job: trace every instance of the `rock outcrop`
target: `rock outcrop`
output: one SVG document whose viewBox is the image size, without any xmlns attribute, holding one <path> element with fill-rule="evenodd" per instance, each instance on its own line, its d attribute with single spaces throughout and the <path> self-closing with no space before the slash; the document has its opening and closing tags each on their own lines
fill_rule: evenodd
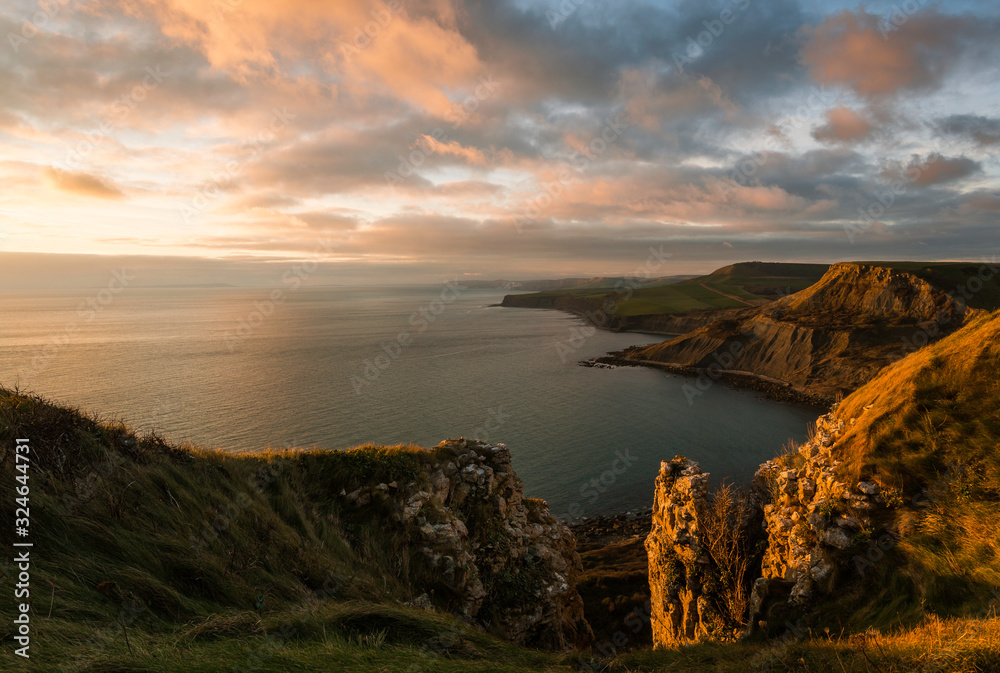
<svg viewBox="0 0 1000 673">
<path fill-rule="evenodd" d="M 832 411 L 817 420 L 814 435 L 795 452 L 762 464 L 755 475 L 750 500 L 750 512 L 740 522 L 741 534 L 753 536 L 748 527 L 762 520 L 767 535 L 760 576 L 753 584 L 748 619 L 751 631 L 778 606 L 793 609 L 807 603 L 817 592 L 829 594 L 836 588 L 838 579 L 855 568 L 859 543 L 872 528 L 873 518 L 887 505 L 878 485 L 870 482 L 846 483 L 839 474 L 840 463 L 831 450 L 846 424 Z M 647 540 L 654 646 L 669 647 L 705 640 L 725 641 L 733 638 L 732 628 L 718 608 L 718 569 L 706 549 L 706 530 L 709 514 L 709 477 L 695 462 L 679 457 L 662 464 L 655 486 L 652 528 Z"/>
<path fill-rule="evenodd" d="M 820 281 L 804 290 L 764 306 L 736 311 L 682 336 L 632 352 L 632 359 L 660 362 L 704 369 L 748 373 L 782 381 L 803 390 L 829 397 L 848 392 L 870 380 L 881 368 L 906 354 L 907 340 L 919 336 L 924 343 L 940 338 L 962 327 L 969 312 L 963 302 L 909 272 L 858 263 L 833 264 Z"/>
<path fill-rule="evenodd" d="M 839 576 L 851 569 L 852 547 L 872 528 L 872 517 L 887 505 L 879 486 L 869 482 L 847 483 L 839 473 L 840 462 L 831 449 L 848 424 L 837 416 L 835 409 L 816 421 L 814 435 L 792 454 L 764 463 L 755 474 L 754 489 L 766 493 L 763 511 L 768 540 L 761 567 L 761 577 L 755 582 L 751 599 L 750 624 L 752 629 L 760 619 L 766 620 L 769 607 L 776 603 L 802 605 L 811 599 L 816 592 L 829 593 L 835 589 Z"/>
<path fill-rule="evenodd" d="M 349 508 L 370 508 L 386 519 L 387 531 L 409 540 L 410 583 L 419 588 L 416 604 L 456 613 L 472 621 L 487 624 L 511 640 L 524 645 L 558 649 L 586 645 L 591 635 L 575 585 L 582 568 L 572 531 L 552 515 L 544 501 L 523 498 L 523 484 L 512 468 L 510 453 L 504 445 L 462 439 L 447 441 L 430 451 L 412 479 L 367 485 L 339 496 Z"/>
<path fill-rule="evenodd" d="M 645 542 L 648 555 L 651 598 L 651 617 L 654 646 L 666 647 L 708 639 L 721 635 L 723 622 L 706 594 L 704 581 L 712 563 L 704 547 L 700 525 L 706 514 L 709 474 L 702 472 L 698 464 L 683 457 L 662 462 L 656 482 L 651 531 Z"/>
</svg>

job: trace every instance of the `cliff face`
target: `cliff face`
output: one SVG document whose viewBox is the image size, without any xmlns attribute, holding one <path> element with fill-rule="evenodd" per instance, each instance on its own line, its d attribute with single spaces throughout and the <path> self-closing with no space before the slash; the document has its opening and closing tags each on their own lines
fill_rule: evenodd
<svg viewBox="0 0 1000 673">
<path fill-rule="evenodd" d="M 751 629 L 762 619 L 766 622 L 771 605 L 784 603 L 800 605 L 811 599 L 817 592 L 830 594 L 846 571 L 850 570 L 851 549 L 862 532 L 871 528 L 872 520 L 886 505 L 878 485 L 867 482 L 848 483 L 833 448 L 848 424 L 831 412 L 817 419 L 814 436 L 790 456 L 762 464 L 755 476 L 755 488 L 767 494 L 763 511 L 768 540 L 761 567 L 761 576 L 754 584 L 750 612 Z"/>
<path fill-rule="evenodd" d="M 1000 542 L 996 534 L 1000 472 L 997 372 L 1000 368 L 1000 312 L 979 312 L 967 319 L 964 328 L 883 369 L 877 376 L 818 418 L 806 443 L 761 465 L 751 486 L 750 503 L 762 521 L 763 544 L 758 577 L 741 585 L 751 592 L 741 619 L 751 632 L 760 628 L 773 637 L 804 615 L 814 629 L 871 619 L 891 604 L 893 621 L 919 620 L 928 614 L 986 614 L 995 608 L 990 590 L 1000 573 Z M 677 559 L 693 559 L 710 571 L 701 554 L 712 539 L 708 516 L 716 509 L 707 490 L 707 475 L 685 460 L 681 473 L 674 469 L 678 459 L 665 464 L 656 483 L 657 521 L 648 541 L 651 593 L 658 597 L 656 645 L 668 646 L 700 639 L 725 639 L 726 633 L 699 627 L 699 621 L 671 619 L 676 595 L 683 614 L 703 615 L 701 597 L 718 610 L 718 589 L 711 572 L 688 574 L 683 593 L 677 589 Z M 876 305 L 892 309 L 892 301 L 877 300 Z"/>
<path fill-rule="evenodd" d="M 907 352 L 908 339 L 922 340 L 918 347 L 948 334 L 963 326 L 967 313 L 965 305 L 923 280 L 907 272 L 854 263 L 833 264 L 821 280 L 809 288 L 759 308 L 746 309 L 671 340 L 635 351 L 630 358 L 694 367 L 750 373 L 783 381 L 804 391 L 829 397 L 853 390 L 872 378 L 879 369 Z"/>
<path fill-rule="evenodd" d="M 830 452 L 845 424 L 831 412 L 817 420 L 815 435 L 789 459 L 765 462 L 756 473 L 751 498 L 752 508 L 743 521 L 732 520 L 728 523 L 756 525 L 762 520 L 767 535 L 760 575 L 752 585 L 747 619 L 750 632 L 784 610 L 805 604 L 817 593 L 831 594 L 841 577 L 851 570 L 858 534 L 871 526 L 872 520 L 886 505 L 876 484 L 861 481 L 853 487 L 838 477 L 839 462 Z M 663 464 L 656 480 L 652 530 L 645 543 L 648 553 L 654 647 L 671 647 L 701 641 L 731 641 L 741 635 L 732 622 L 727 623 L 719 584 L 728 580 L 707 550 L 707 528 L 710 517 L 709 474 L 701 471 L 698 463 L 679 457 Z M 741 525 L 738 533 L 746 536 L 745 549 L 752 549 L 752 532 Z"/>
<path fill-rule="evenodd" d="M 667 647 L 712 638 L 722 627 L 722 621 L 707 595 L 704 585 L 710 566 L 710 559 L 704 547 L 700 525 L 704 519 L 707 502 L 709 474 L 703 473 L 697 463 L 678 456 L 670 462 L 664 461 L 656 480 L 651 532 L 645 541 L 649 562 L 649 578 L 651 594 L 651 620 L 654 646 Z"/>
<path fill-rule="evenodd" d="M 489 624 L 509 639 L 523 645 L 559 649 L 585 645 L 591 637 L 575 582 L 583 569 L 570 529 L 553 517 L 544 501 L 523 498 L 523 485 L 513 469 L 509 452 L 504 446 L 463 439 L 443 442 L 431 453 L 437 458 L 425 462 L 409 482 L 374 483 L 339 495 L 348 507 L 371 508 L 384 513 L 386 533 L 401 536 L 411 541 L 410 582 L 422 593 L 414 604 L 457 613 L 469 619 Z"/>
</svg>

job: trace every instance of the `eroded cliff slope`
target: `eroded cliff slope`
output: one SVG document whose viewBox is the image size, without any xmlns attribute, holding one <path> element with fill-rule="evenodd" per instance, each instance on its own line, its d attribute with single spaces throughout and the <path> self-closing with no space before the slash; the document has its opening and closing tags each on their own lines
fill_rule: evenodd
<svg viewBox="0 0 1000 673">
<path fill-rule="evenodd" d="M 1000 514 L 1000 393 L 1000 312 L 978 312 L 958 331 L 888 367 L 817 420 L 808 441 L 760 466 L 749 498 L 754 514 L 733 522 L 751 549 L 762 532 L 762 558 L 752 560 L 757 580 L 739 585 L 727 580 L 714 555 L 706 555 L 714 500 L 706 476 L 696 465 L 680 457 L 664 464 L 656 484 L 653 530 L 647 540 L 655 643 L 663 647 L 700 640 L 731 640 L 731 629 L 716 617 L 723 613 L 725 591 L 735 588 L 750 596 L 740 620 L 748 631 L 778 635 L 804 620 L 814 629 L 863 630 L 875 625 L 919 623 L 926 615 L 986 617 L 1000 602 L 1000 537 L 995 533 Z M 760 528 L 741 528 L 740 521 L 760 520 Z"/>
<path fill-rule="evenodd" d="M 973 311 L 960 296 L 955 296 L 909 272 L 861 263 L 840 263 L 832 266 L 817 284 L 765 306 L 745 309 L 666 342 L 631 351 L 627 357 L 635 360 L 667 363 L 711 371 L 720 370 L 743 372 L 783 381 L 801 390 L 831 398 L 854 389 L 871 379 L 882 367 L 912 351 L 959 329 Z"/>
</svg>

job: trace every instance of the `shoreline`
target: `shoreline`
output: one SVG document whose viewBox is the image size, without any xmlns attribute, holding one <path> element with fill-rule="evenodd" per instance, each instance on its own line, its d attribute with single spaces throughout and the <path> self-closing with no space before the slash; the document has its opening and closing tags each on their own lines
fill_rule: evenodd
<svg viewBox="0 0 1000 673">
<path fill-rule="evenodd" d="M 707 379 L 712 382 L 720 381 L 732 388 L 743 390 L 752 390 L 769 400 L 788 403 L 817 410 L 825 413 L 833 402 L 833 398 L 804 390 L 784 381 L 747 371 L 706 368 L 649 360 L 638 360 L 627 355 L 635 346 L 624 350 L 611 352 L 604 356 L 582 361 L 578 364 L 587 367 L 644 367 L 663 370 L 673 374 L 688 378 Z"/>
<path fill-rule="evenodd" d="M 599 324 L 591 319 L 587 312 L 571 308 L 549 307 L 537 307 L 511 306 L 500 303 L 496 304 L 490 304 L 489 307 L 512 308 L 522 308 L 530 310 L 545 310 L 563 312 L 574 316 L 580 319 L 589 326 L 606 331 L 614 333 L 628 333 L 643 334 L 661 337 L 674 337 L 683 335 L 683 332 L 675 332 L 648 330 L 639 330 L 611 327 Z"/>
<path fill-rule="evenodd" d="M 613 351 L 602 356 L 578 362 L 583 367 L 645 367 L 663 370 L 673 374 L 690 378 L 707 378 L 713 381 L 720 381 L 734 389 L 756 391 L 762 398 L 826 412 L 834 398 L 804 390 L 784 381 L 746 371 L 703 368 L 673 363 L 634 359 L 627 356 L 632 347 L 619 351 Z M 631 333 L 662 337 L 672 337 L 682 336 L 684 332 L 671 332 L 648 330 L 635 330 L 607 327 L 592 320 L 585 312 L 567 307 L 529 307 L 507 306 L 501 303 L 493 305 L 504 308 L 527 308 L 558 311 L 574 315 L 591 327 L 615 333 Z M 719 309 L 721 313 L 732 309 Z"/>
</svg>

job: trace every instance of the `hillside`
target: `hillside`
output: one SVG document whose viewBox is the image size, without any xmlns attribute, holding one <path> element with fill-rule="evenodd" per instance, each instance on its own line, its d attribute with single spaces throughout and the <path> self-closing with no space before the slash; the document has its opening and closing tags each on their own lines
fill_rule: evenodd
<svg viewBox="0 0 1000 673">
<path fill-rule="evenodd" d="M 603 288 L 608 289 L 620 286 L 628 280 L 624 277 L 608 276 L 585 277 L 526 280 L 462 280 L 461 284 L 465 287 L 474 288 L 495 288 L 533 292 Z M 638 284 L 644 287 L 650 287 L 680 282 L 695 277 L 690 275 L 675 275 L 669 276 L 644 278 L 639 280 Z"/>
<path fill-rule="evenodd" d="M 623 650 L 636 622 L 619 620 L 617 630 L 588 649 L 551 653 L 510 643 L 510 638 L 552 647 L 561 641 L 537 636 L 562 633 L 563 640 L 582 636 L 571 587 L 548 583 L 545 567 L 562 574 L 559 558 L 572 560 L 566 529 L 548 519 L 542 501 L 516 501 L 517 482 L 503 453 L 478 442 L 452 441 L 428 451 L 414 447 L 364 447 L 346 452 L 298 451 L 232 455 L 190 447 L 172 447 L 154 435 L 138 435 L 119 423 L 100 421 L 29 395 L 0 389 L 0 463 L 5 491 L 13 492 L 15 438 L 30 438 L 31 556 L 31 662 L 10 655 L 16 645 L 11 601 L 1 603 L 6 670 L 173 672 L 405 671 L 502 672 L 604 670 L 622 673 L 653 670 L 744 671 L 749 660 L 777 670 L 869 671 L 873 655 L 884 673 L 916 670 L 940 644 L 947 643 L 953 671 L 985 671 L 970 664 L 996 654 L 999 621 L 933 620 L 911 630 L 846 634 L 836 637 L 800 635 L 768 642 L 697 645 L 674 651 Z M 447 591 L 446 575 L 420 562 L 461 536 L 459 519 L 466 525 L 472 558 L 454 565 L 455 572 L 475 569 L 489 596 L 470 621 L 468 596 Z M 409 528 L 405 512 L 429 508 L 425 523 Z M 525 619 L 542 627 L 526 633 L 510 627 Z M 614 574 L 613 559 L 601 557 L 594 568 Z M 0 508 L 11 523 L 14 504 L 8 497 Z M 8 559 L 0 568 L 9 580 L 17 569 Z M 448 461 L 469 479 L 449 477 Z M 524 534 L 537 541 L 527 548 L 516 543 Z M 14 540 L 9 526 L 2 531 L 8 550 Z M 492 482 L 498 501 L 485 496 Z M 495 525 L 498 516 L 516 532 Z"/>
<path fill-rule="evenodd" d="M 744 499 L 725 490 L 709 494 L 709 477 L 693 462 L 679 456 L 663 463 L 657 482 L 651 534 L 647 539 L 654 644 L 671 647 L 697 642 L 726 643 L 748 628 L 751 637 L 795 638 L 807 633 L 839 634 L 864 631 L 870 638 L 865 662 L 874 670 L 894 670 L 881 642 L 886 632 L 904 635 L 914 645 L 928 647 L 913 670 L 990 671 L 1000 670 L 1000 635 L 996 619 L 1000 604 L 1000 540 L 995 523 L 1000 515 L 1000 353 L 1000 313 L 974 315 L 962 329 L 882 370 L 876 377 L 818 419 L 809 440 L 761 466 L 752 491 Z M 927 631 L 945 634 L 947 622 L 962 625 L 945 638 L 927 642 Z"/>
<path fill-rule="evenodd" d="M 801 507 L 790 535 L 802 538 L 792 557 L 819 541 L 836 542 L 830 535 L 811 537 L 809 530 L 797 531 L 799 525 L 820 529 L 835 522 L 849 533 L 846 547 L 828 546 L 822 560 L 838 567 L 831 585 L 813 587 L 828 616 L 854 626 L 920 621 L 926 613 L 946 616 L 994 614 L 1000 604 L 1000 540 L 995 522 L 1000 518 L 1000 393 L 1000 313 L 978 313 L 961 330 L 889 366 L 819 420 L 812 438 L 803 446 L 776 459 L 761 474 L 779 475 L 777 493 L 784 494 L 769 516 L 774 522 Z M 771 526 L 772 540 L 782 537 L 781 526 Z M 827 506 L 820 501 L 828 485 L 831 498 Z M 813 547 L 809 568 L 819 560 Z M 786 557 L 777 566 L 795 567 Z"/>
<path fill-rule="evenodd" d="M 792 388 L 829 399 L 857 388 L 887 364 L 960 328 L 980 307 L 995 308 L 1000 284 L 996 277 L 978 285 L 980 289 L 967 300 L 952 286 L 941 287 L 925 280 L 927 276 L 941 281 L 962 278 L 967 282 L 977 278 L 977 268 L 957 265 L 922 265 L 919 276 L 908 270 L 860 263 L 833 264 L 820 281 L 799 292 L 760 307 L 733 312 L 674 339 L 629 352 L 628 359 L 676 365 L 702 371 L 725 370 L 748 373 L 788 383 Z"/>
<path fill-rule="evenodd" d="M 665 334 L 685 333 L 726 315 L 723 310 L 734 310 L 765 304 L 775 298 L 799 291 L 817 281 L 827 269 L 827 265 L 746 262 L 721 268 L 708 275 L 650 287 L 625 279 L 612 286 L 581 286 L 528 294 L 507 295 L 501 304 L 507 307 L 560 309 L 578 314 L 597 326 L 610 329 Z"/>
<path fill-rule="evenodd" d="M 103 423 L 28 395 L 0 389 L 0 455 L 5 493 L 14 494 L 15 438 L 29 438 L 27 481 L 30 499 L 31 576 L 35 664 L 76 657 L 87 664 L 123 655 L 122 646 L 148 652 L 175 640 L 182 648 L 217 647 L 221 638 L 253 638 L 283 627 L 312 638 L 323 628 L 339 639 L 430 640 L 445 627 L 462 643 L 470 638 L 490 649 L 505 641 L 555 651 L 586 644 L 591 635 L 575 585 L 581 566 L 570 531 L 552 517 L 545 502 L 522 498 L 522 487 L 505 448 L 467 440 L 448 441 L 432 449 L 369 446 L 347 451 L 306 450 L 237 455 L 168 445 L 156 436 L 138 436 L 118 423 Z M 14 497 L 3 499 L 3 542 L 12 550 L 14 513 Z M 2 639 L 13 645 L 12 603 L 4 600 Z M 7 562 L 2 569 L 9 578 L 16 569 Z"/>
</svg>

